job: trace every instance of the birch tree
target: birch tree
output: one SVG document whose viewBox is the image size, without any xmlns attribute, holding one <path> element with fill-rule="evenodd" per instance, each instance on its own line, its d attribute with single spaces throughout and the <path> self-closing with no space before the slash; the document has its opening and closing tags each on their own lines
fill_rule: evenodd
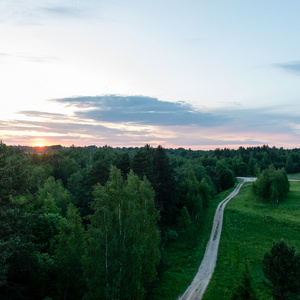
<svg viewBox="0 0 300 300">
<path fill-rule="evenodd" d="M 147 285 L 155 279 L 157 266 L 160 258 L 158 247 L 160 237 L 157 222 L 159 216 L 154 204 L 154 193 L 149 182 L 145 178 L 141 181 L 131 170 L 125 182 L 120 171 L 115 166 L 110 169 L 110 178 L 105 186 L 98 184 L 94 191 L 94 201 L 92 205 L 94 212 L 91 218 L 91 225 L 88 231 L 88 244 L 85 257 L 85 275 L 87 283 L 87 293 L 84 299 L 144 299 Z"/>
</svg>

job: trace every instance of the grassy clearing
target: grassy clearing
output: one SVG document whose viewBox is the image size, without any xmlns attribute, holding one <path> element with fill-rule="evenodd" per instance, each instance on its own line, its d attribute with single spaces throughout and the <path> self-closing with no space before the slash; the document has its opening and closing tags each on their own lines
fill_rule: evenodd
<svg viewBox="0 0 300 300">
<path fill-rule="evenodd" d="M 171 228 L 172 230 L 176 230 L 179 235 L 178 239 L 165 246 L 165 259 L 167 267 L 166 271 L 163 274 L 156 286 L 147 297 L 147 299 L 154 299 L 173 300 L 178 298 L 190 284 L 192 280 L 197 272 L 203 257 L 209 237 L 211 232 L 214 214 L 217 206 L 233 189 L 219 194 L 215 199 L 211 200 L 209 208 L 202 212 L 197 220 L 192 222 L 184 232 L 177 228 Z"/>
<path fill-rule="evenodd" d="M 245 258 L 248 260 L 251 274 L 253 278 L 253 284 L 259 299 L 272 299 L 267 289 L 262 283 L 263 279 L 262 262 L 264 254 L 271 249 L 273 243 L 283 239 L 287 242 L 289 246 L 295 246 L 297 254 L 300 249 L 300 182 L 291 182 L 291 188 L 287 198 L 283 203 L 276 205 L 261 202 L 257 200 L 252 196 L 251 189 L 252 184 L 245 184 L 238 195 L 227 204 L 225 211 L 223 228 L 218 257 L 217 265 L 213 277 L 203 298 L 204 300 L 215 299 L 230 299 L 235 282 L 239 280 L 243 271 Z"/>
<path fill-rule="evenodd" d="M 297 173 L 293 174 L 288 174 L 288 177 L 289 179 L 300 180 L 300 173 Z"/>
</svg>

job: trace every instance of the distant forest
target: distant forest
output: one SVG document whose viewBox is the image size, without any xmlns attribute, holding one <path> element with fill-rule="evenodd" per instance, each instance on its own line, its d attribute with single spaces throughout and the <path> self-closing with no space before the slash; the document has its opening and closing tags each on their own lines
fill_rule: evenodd
<svg viewBox="0 0 300 300">
<path fill-rule="evenodd" d="M 2 299 L 145 299 L 156 285 L 158 279 L 166 269 L 163 257 L 168 255 L 164 248 L 165 243 L 175 238 L 177 234 L 174 228 L 183 228 L 198 217 L 200 211 L 205 211 L 209 206 L 211 198 L 235 185 L 237 176 L 258 176 L 270 167 L 290 173 L 300 173 L 300 149 L 287 149 L 264 146 L 233 149 L 217 149 L 210 151 L 179 149 L 166 149 L 160 146 L 154 148 L 149 145 L 139 148 L 114 148 L 107 146 L 68 147 L 54 146 L 41 148 L 37 147 L 7 146 L 1 142 L 0 147 L 0 294 Z"/>
</svg>

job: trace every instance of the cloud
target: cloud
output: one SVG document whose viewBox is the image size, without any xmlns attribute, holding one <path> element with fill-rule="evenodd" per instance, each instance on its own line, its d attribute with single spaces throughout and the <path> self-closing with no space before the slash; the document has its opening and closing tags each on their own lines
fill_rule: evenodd
<svg viewBox="0 0 300 300">
<path fill-rule="evenodd" d="M 161 144 L 165 147 L 176 148 L 180 147 L 198 149 L 213 149 L 217 147 L 237 148 L 242 145 L 246 147 L 249 146 L 267 144 L 292 148 L 297 147 L 300 131 L 299 113 L 296 108 L 288 105 L 282 106 L 273 106 L 257 109 L 244 109 L 233 106 L 217 110 L 213 110 L 206 114 L 185 102 L 169 102 L 147 97 L 137 96 L 126 96 L 108 95 L 96 97 L 76 97 L 51 100 L 62 105 L 71 106 L 69 110 L 70 114 L 53 113 L 31 110 L 18 112 L 25 117 L 20 120 L 0 121 L 0 135 L 4 142 L 12 144 L 34 144 L 36 138 L 43 138 L 49 143 L 67 145 L 73 144 L 82 146 L 93 145 L 109 145 L 115 147 L 129 147 L 142 146 L 148 143 L 154 146 Z"/>
<path fill-rule="evenodd" d="M 52 113 L 40 111 L 19 111 L 19 114 L 21 114 L 28 117 L 32 117 L 53 118 L 64 118 L 67 117 L 63 114 L 57 113 Z"/>
<path fill-rule="evenodd" d="M 17 1 L 5 0 L 0 3 L 0 21 L 4 22 L 13 23 L 20 25 L 41 25 L 50 20 L 55 20 L 55 18 L 66 18 L 70 17 L 74 18 L 85 17 L 91 17 L 97 10 L 99 5 L 98 1 L 79 1 L 43 0 L 27 0 Z"/>
<path fill-rule="evenodd" d="M 46 7 L 42 7 L 41 10 L 51 14 L 64 17 L 67 16 L 77 17 L 81 15 L 83 11 L 83 10 L 73 6 L 44 6 Z"/>
<path fill-rule="evenodd" d="M 291 62 L 279 64 L 275 64 L 276 67 L 283 69 L 287 71 L 292 72 L 298 75 L 300 75 L 300 61 L 291 61 Z"/>
<path fill-rule="evenodd" d="M 7 62 L 16 60 L 29 62 L 32 63 L 48 63 L 52 64 L 60 60 L 58 57 L 52 56 L 39 56 L 29 55 L 26 53 L 0 53 L 0 63 L 5 63 Z"/>
<path fill-rule="evenodd" d="M 155 98 L 139 96 L 129 96 L 105 95 L 107 96 L 87 97 L 80 97 L 57 99 L 53 101 L 69 105 L 79 109 L 83 109 L 85 110 L 76 112 L 77 116 L 84 119 L 90 119 L 102 122 L 125 123 L 140 125 L 169 126 L 189 126 L 193 125 L 206 127 L 215 126 L 219 126 L 229 121 L 226 117 L 219 115 L 219 116 L 208 113 L 203 113 L 198 110 L 189 104 L 184 102 L 173 102 L 161 101 Z"/>
</svg>

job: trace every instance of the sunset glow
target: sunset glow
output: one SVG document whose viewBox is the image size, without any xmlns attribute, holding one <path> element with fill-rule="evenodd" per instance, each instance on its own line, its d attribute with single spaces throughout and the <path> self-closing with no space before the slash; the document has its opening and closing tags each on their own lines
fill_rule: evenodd
<svg viewBox="0 0 300 300">
<path fill-rule="evenodd" d="M 293 0 L 287 3 L 268 0 L 263 2 L 241 1 L 215 2 L 207 1 L 129 1 L 126 5 L 121 1 L 79 1 L 39 0 L 13 1 L 5 0 L 0 2 L 0 37 L 7 42 L 1 44 L 0 61 L 0 127 L 0 139 L 10 145 L 24 145 L 41 147 L 60 144 L 64 146 L 109 145 L 115 147 L 129 147 L 142 146 L 146 144 L 197 149 L 233 148 L 265 145 L 291 148 L 300 146 L 300 86 L 299 82 L 300 70 L 299 42 L 297 38 L 300 28 L 299 16 L 300 2 Z"/>
<path fill-rule="evenodd" d="M 37 147 L 43 148 L 45 145 L 42 143 L 37 143 L 36 146 Z"/>
</svg>

